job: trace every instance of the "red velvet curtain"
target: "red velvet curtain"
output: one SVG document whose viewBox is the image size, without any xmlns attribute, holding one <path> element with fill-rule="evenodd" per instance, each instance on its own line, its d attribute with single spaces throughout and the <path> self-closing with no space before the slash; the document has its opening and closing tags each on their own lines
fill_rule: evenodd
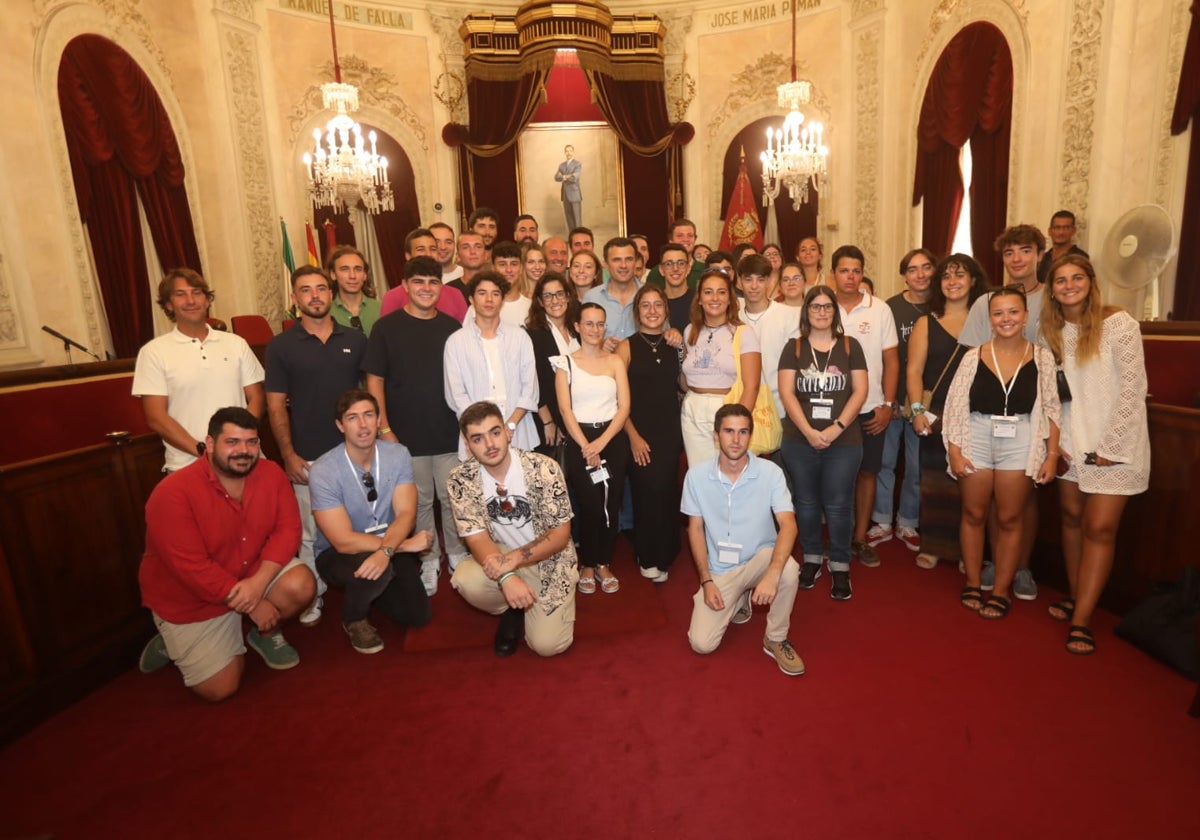
<svg viewBox="0 0 1200 840">
<path fill-rule="evenodd" d="M 1000 30 L 988 23 L 974 23 L 961 30 L 942 52 L 927 86 L 917 132 L 918 148 L 913 200 L 914 207 L 924 199 L 922 245 L 937 254 L 948 254 L 961 207 L 963 188 L 959 159 L 961 147 L 970 140 L 973 161 L 971 237 L 974 254 L 994 281 L 1002 277 L 1001 263 L 991 244 L 1004 227 L 1007 215 L 1007 187 L 1013 75 L 1010 51 Z"/>
<path fill-rule="evenodd" d="M 184 168 L 171 123 L 152 84 L 130 56 L 110 41 L 94 34 L 73 38 L 64 51 L 57 76 L 60 107 L 80 213 L 87 227 L 116 356 L 130 357 L 153 336 L 150 286 L 137 210 L 137 197 L 141 198 L 159 260 L 164 266 L 201 268 L 184 182 Z"/>
<path fill-rule="evenodd" d="M 1170 317 L 1175 320 L 1200 320 L 1200 3 L 1192 3 L 1191 12 L 1192 16 L 1172 121 L 1172 134 L 1179 135 L 1191 124 L 1191 135 L 1183 216 L 1180 234 L 1174 298 Z"/>
<path fill-rule="evenodd" d="M 780 117 L 767 117 L 748 124 L 732 140 L 725 152 L 722 173 L 722 193 L 720 206 L 723 220 L 739 171 L 740 152 L 744 148 L 748 175 L 759 216 L 765 232 L 767 208 L 763 206 L 763 191 L 761 154 L 766 148 L 766 131 L 768 127 L 778 128 L 781 122 Z M 800 240 L 804 237 L 817 235 L 817 218 L 819 207 L 819 193 L 810 186 L 810 200 L 797 211 L 793 207 L 788 192 L 784 189 L 774 203 L 782 250 L 786 261 L 793 260 Z M 716 247 L 716 239 L 721 235 L 719 230 L 711 233 L 709 243 Z"/>
<path fill-rule="evenodd" d="M 469 77 L 467 86 L 468 126 L 448 124 L 443 131 L 443 138 L 449 145 L 460 146 L 460 180 L 466 182 L 462 191 L 463 215 L 468 216 L 479 205 L 493 207 L 499 214 L 499 230 L 508 230 L 519 213 L 517 206 L 517 171 L 514 145 L 520 133 L 531 120 L 543 100 L 548 69 L 526 73 L 514 81 Z"/>
</svg>

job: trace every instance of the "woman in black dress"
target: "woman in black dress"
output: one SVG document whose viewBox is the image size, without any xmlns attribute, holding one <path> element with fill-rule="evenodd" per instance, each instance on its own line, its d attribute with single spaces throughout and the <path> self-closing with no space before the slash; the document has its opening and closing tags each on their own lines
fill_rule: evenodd
<svg viewBox="0 0 1200 840">
<path fill-rule="evenodd" d="M 680 549 L 680 528 L 679 521 L 680 487 L 678 481 L 679 457 L 682 450 L 679 399 L 680 352 L 666 343 L 664 336 L 668 310 L 665 292 L 657 286 L 645 285 L 634 295 L 633 310 L 638 331 L 618 345 L 616 352 L 628 368 L 631 410 L 624 429 L 629 436 L 632 459 L 628 473 L 631 485 L 634 517 L 634 546 L 642 575 L 656 583 L 666 582 L 668 571 Z"/>
<path fill-rule="evenodd" d="M 915 564 L 922 569 L 934 569 L 940 559 L 960 559 L 961 498 L 957 482 L 946 473 L 947 457 L 942 438 L 940 420 L 949 388 L 966 349 L 957 342 L 973 302 L 988 288 L 984 271 L 972 257 L 957 252 L 942 260 L 936 268 L 928 305 L 931 313 L 917 320 L 909 339 L 906 380 L 910 404 L 907 408 L 913 427 L 920 439 L 921 548 Z M 928 405 L 922 402 L 923 391 L 933 392 Z"/>
</svg>

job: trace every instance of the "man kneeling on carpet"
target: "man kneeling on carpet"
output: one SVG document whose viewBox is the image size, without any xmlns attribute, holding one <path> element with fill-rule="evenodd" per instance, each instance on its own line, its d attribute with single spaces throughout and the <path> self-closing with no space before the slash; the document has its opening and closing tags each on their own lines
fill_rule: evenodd
<svg viewBox="0 0 1200 840">
<path fill-rule="evenodd" d="M 496 404 L 476 401 L 460 414 L 459 426 L 472 458 L 452 470 L 446 485 L 458 532 L 472 555 L 455 569 L 450 583 L 473 607 L 501 618 L 495 638 L 495 655 L 506 657 L 515 653 L 523 626 L 527 646 L 540 656 L 553 656 L 566 650 L 573 642 L 577 558 L 570 534 L 572 511 L 563 474 L 553 459 L 509 446 L 512 434 Z"/>
<path fill-rule="evenodd" d="M 138 574 L 142 597 L 159 630 L 143 650 L 138 667 L 147 674 L 175 661 L 187 686 L 203 699 L 216 702 L 237 692 L 244 667 L 243 615 L 254 624 L 244 640 L 274 669 L 288 669 L 299 663 L 299 656 L 279 632 L 283 622 L 298 615 L 315 597 L 317 583 L 308 568 L 295 556 L 302 536 L 298 507 L 287 476 L 277 464 L 261 460 L 257 417 L 242 407 L 219 409 L 209 421 L 203 457 L 164 478 L 152 492 L 146 506 L 146 548 Z"/>
<path fill-rule="evenodd" d="M 416 518 L 417 496 L 411 456 L 404 445 L 379 440 L 379 407 L 375 397 L 365 390 L 351 389 L 340 396 L 334 408 L 335 422 L 345 441 L 320 457 L 311 467 L 309 481 L 313 515 L 318 531 L 314 546 L 317 570 L 328 585 L 345 590 L 341 621 L 355 651 L 369 655 L 381 651 L 385 644 L 367 617 L 373 604 L 396 623 L 415 628 L 427 624 L 431 614 L 429 598 L 419 576 L 420 554 L 432 546 L 432 533 L 426 530 L 413 533 Z"/>
<path fill-rule="evenodd" d="M 716 458 L 692 465 L 685 477 L 680 511 L 689 517 L 688 532 L 689 545 L 700 577 L 700 590 L 696 592 L 688 638 L 696 653 L 707 654 L 717 649 L 730 623 L 743 624 L 751 619 L 752 605 L 769 606 L 763 649 L 787 676 L 803 675 L 805 665 L 787 638 L 791 613 L 798 588 L 799 566 L 790 555 L 798 533 L 791 496 L 782 470 L 772 462 L 749 452 L 754 420 L 746 407 L 735 403 L 721 406 L 714 417 L 714 435 L 718 450 Z"/>
</svg>

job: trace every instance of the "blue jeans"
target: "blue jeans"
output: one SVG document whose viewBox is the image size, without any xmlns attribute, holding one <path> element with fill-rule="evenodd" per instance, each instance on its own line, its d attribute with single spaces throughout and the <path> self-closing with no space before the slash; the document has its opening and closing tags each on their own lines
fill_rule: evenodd
<svg viewBox="0 0 1200 840">
<path fill-rule="evenodd" d="M 917 529 L 919 525 L 920 499 L 919 438 L 911 424 L 901 418 L 890 422 L 885 432 L 883 464 L 876 478 L 877 483 L 874 509 L 871 518 L 874 523 L 891 524 L 892 520 L 896 467 L 901 435 L 904 440 L 904 478 L 900 493 L 899 513 L 896 519 L 896 526 Z"/>
<path fill-rule="evenodd" d="M 782 446 L 783 460 L 791 477 L 796 515 L 805 562 L 821 562 L 821 515 L 824 510 L 830 540 L 829 571 L 849 571 L 854 520 L 854 490 L 862 456 L 862 445 L 836 445 L 817 451 L 807 441 L 784 438 Z"/>
</svg>

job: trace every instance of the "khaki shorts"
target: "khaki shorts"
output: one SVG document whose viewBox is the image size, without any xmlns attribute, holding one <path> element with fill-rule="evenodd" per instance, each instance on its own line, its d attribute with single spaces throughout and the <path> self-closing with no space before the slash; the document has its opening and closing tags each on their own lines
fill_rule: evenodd
<svg viewBox="0 0 1200 840">
<path fill-rule="evenodd" d="M 153 619 L 164 640 L 168 655 L 181 672 L 186 687 L 193 687 L 216 675 L 236 657 L 246 652 L 242 634 L 242 614 L 230 611 L 225 614 L 205 621 L 181 624 L 171 623 L 152 613 Z M 297 558 L 293 558 L 272 580 L 263 595 L 267 594 L 279 578 L 293 568 L 305 565 Z"/>
</svg>

